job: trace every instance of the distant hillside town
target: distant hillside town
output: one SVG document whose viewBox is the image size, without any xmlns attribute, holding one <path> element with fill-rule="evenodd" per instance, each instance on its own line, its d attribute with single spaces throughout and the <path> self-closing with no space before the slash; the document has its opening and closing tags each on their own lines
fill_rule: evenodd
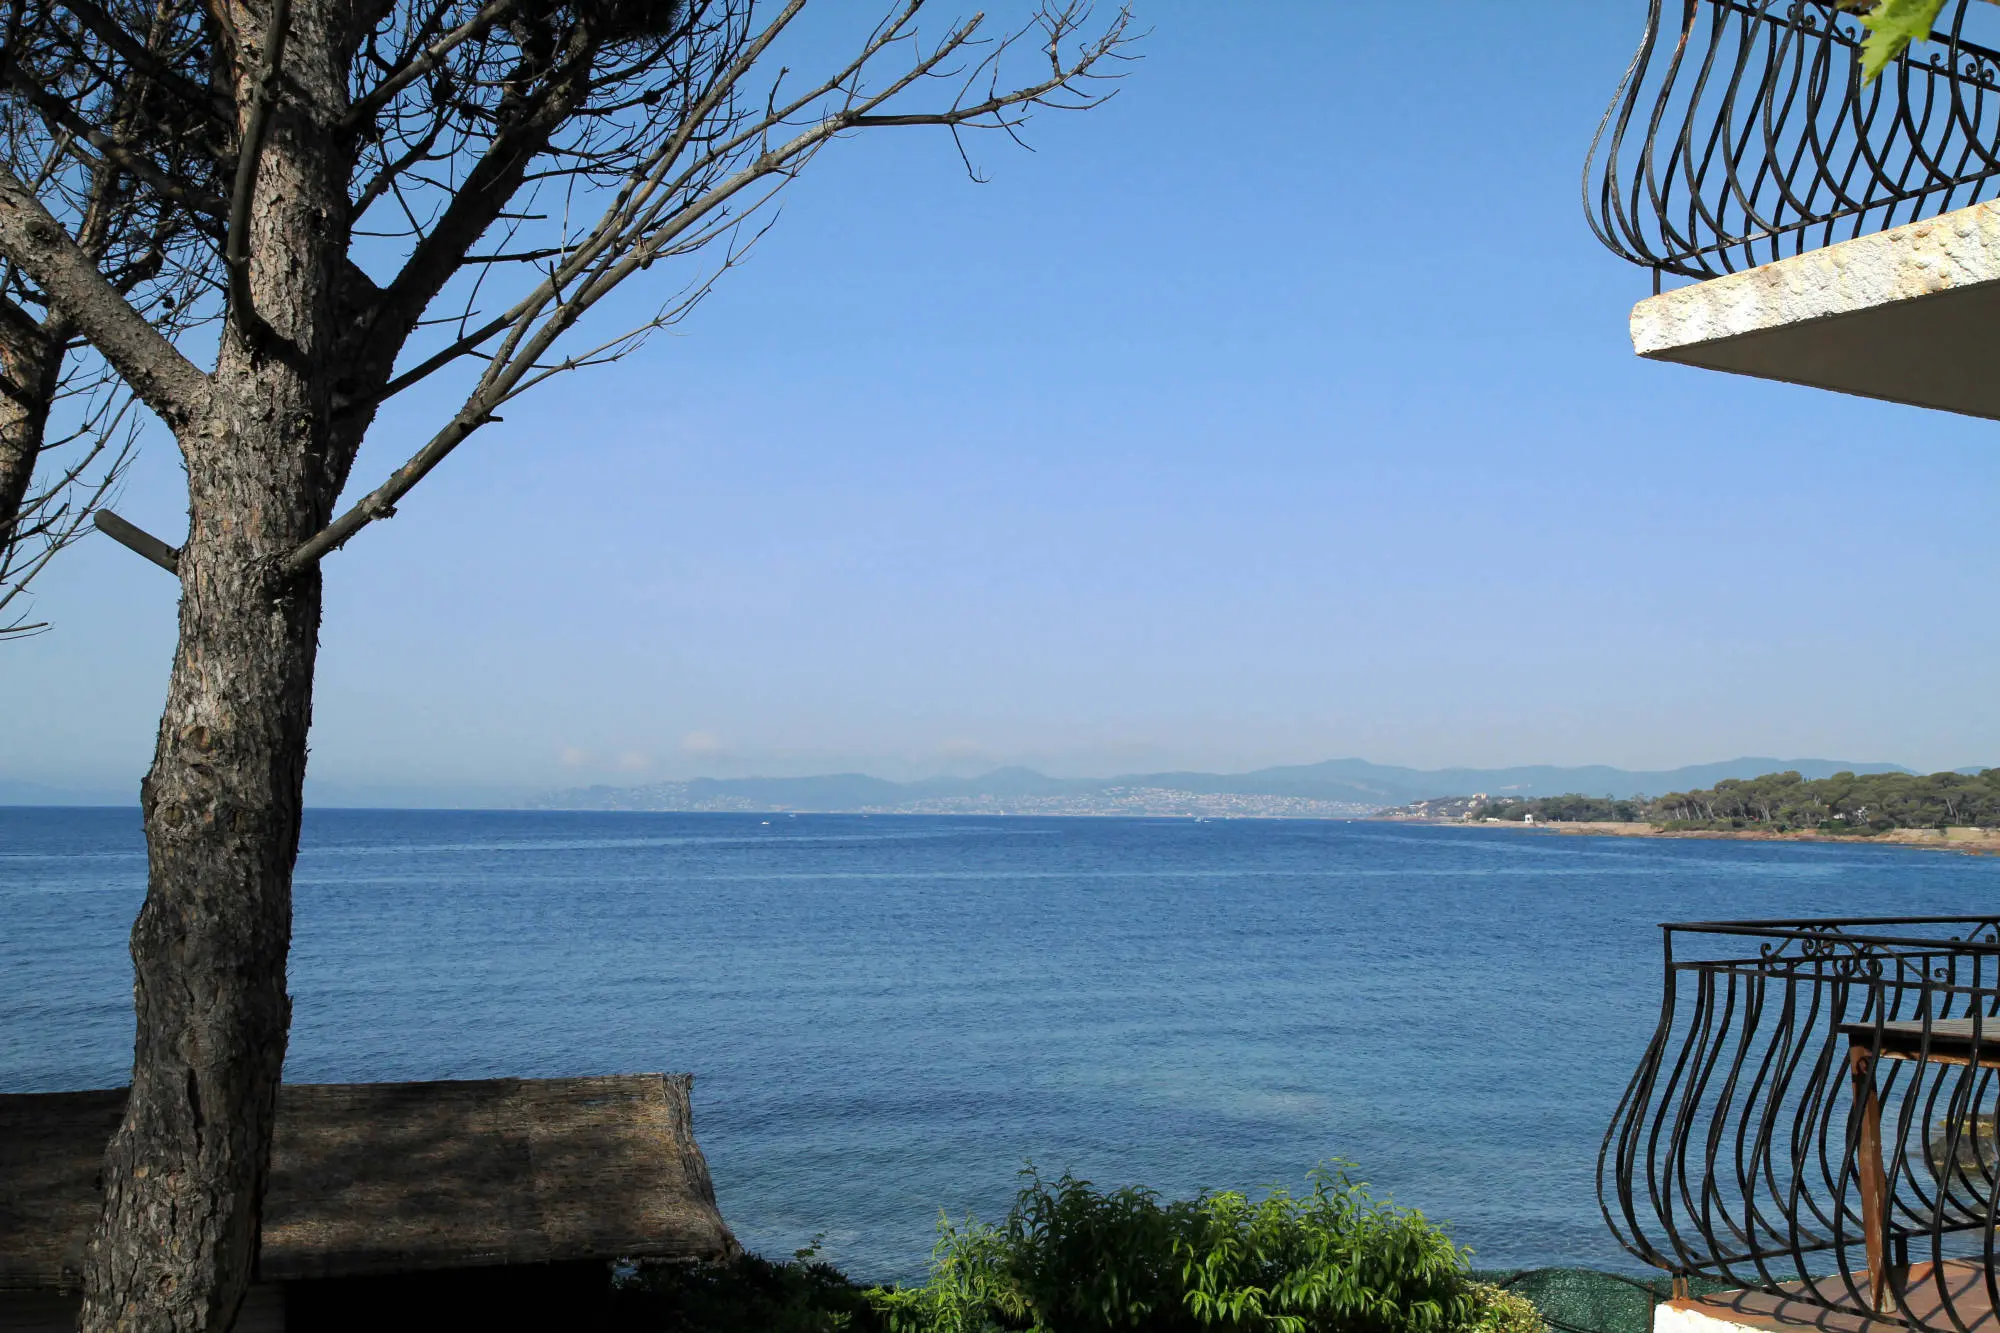
<svg viewBox="0 0 2000 1333">
<path fill-rule="evenodd" d="M 1110 786 L 1086 792 L 1051 794 L 969 794 L 916 797 L 904 800 L 843 803 L 760 800 L 747 793 L 707 790 L 700 782 L 670 782 L 630 788 L 594 787 L 553 793 L 530 808 L 580 810 L 775 813 L 841 813 L 919 815 L 1192 817 L 1197 818 L 1356 818 L 1370 816 L 1381 807 L 1372 803 L 1236 793 L 1205 793 L 1150 786 Z"/>
<path fill-rule="evenodd" d="M 1490 801 L 1487 794 L 1481 793 L 1469 796 L 1443 797 L 1417 801 L 1402 806 L 1384 809 L 1376 813 L 1375 818 L 1419 822 L 1464 822 L 1469 820 Z"/>
</svg>

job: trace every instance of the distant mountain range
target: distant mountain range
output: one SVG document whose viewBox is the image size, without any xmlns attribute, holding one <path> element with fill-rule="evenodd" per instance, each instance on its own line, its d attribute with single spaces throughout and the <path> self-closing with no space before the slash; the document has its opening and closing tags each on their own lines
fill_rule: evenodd
<svg viewBox="0 0 2000 1333">
<path fill-rule="evenodd" d="M 1811 779 L 1842 772 L 1912 772 L 1897 764 L 1750 757 L 1663 771 L 1631 771 L 1604 766 L 1418 770 L 1349 758 L 1235 774 L 1160 772 L 1105 778 L 1057 779 L 1020 766 L 998 769 L 979 777 L 896 782 L 856 773 L 787 778 L 703 778 L 630 787 L 593 786 L 549 793 L 527 804 L 534 809 L 795 811 L 897 813 L 1090 813 L 1359 815 L 1420 800 L 1478 793 L 1542 797 L 1574 793 L 1622 797 L 1712 786 L 1716 781 L 1794 769 Z"/>
<path fill-rule="evenodd" d="M 897 782 L 854 773 L 782 778 L 704 778 L 627 787 L 597 786 L 552 791 L 522 802 L 500 790 L 346 789 L 308 782 L 307 803 L 313 806 L 345 806 L 491 808 L 507 803 L 530 809 L 1045 814 L 1275 815 L 1350 817 L 1417 801 L 1481 793 L 1533 797 L 1572 793 L 1621 797 L 1709 787 L 1717 781 L 1794 769 L 1810 780 L 1843 771 L 1866 773 L 1913 771 L 1896 764 L 1748 757 L 1663 771 L 1630 771 L 1606 766 L 1418 769 L 1344 759 L 1235 774 L 1156 772 L 1104 778 L 1056 778 L 1022 767 L 1000 768 L 981 776 Z M 0 780 L 0 805 L 136 805 L 136 784 L 117 790 L 66 789 L 24 781 Z"/>
</svg>

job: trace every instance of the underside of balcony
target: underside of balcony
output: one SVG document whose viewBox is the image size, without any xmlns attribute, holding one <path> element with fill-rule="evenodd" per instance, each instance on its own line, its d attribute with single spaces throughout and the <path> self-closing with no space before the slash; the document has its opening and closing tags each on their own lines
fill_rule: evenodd
<svg viewBox="0 0 2000 1333">
<path fill-rule="evenodd" d="M 1646 0 L 1641 43 L 1601 124 L 1584 171 L 1584 203 L 1593 232 L 1616 254 L 1651 271 L 1655 294 L 1681 278 L 1695 283 L 1639 304 L 1631 325 L 1638 352 L 1652 358 L 1986 418 L 2000 418 L 2000 379 L 1990 368 L 2000 347 L 2000 206 L 2000 124 L 2000 4 L 1941 0 L 1928 34 L 1867 78 L 1862 57 L 1873 0 Z"/>
<path fill-rule="evenodd" d="M 2000 251 L 2000 202 L 1988 202 L 1687 286 L 1642 301 L 1631 314 L 1634 349 L 1644 357 L 1991 419 L 2000 419 Z"/>
</svg>

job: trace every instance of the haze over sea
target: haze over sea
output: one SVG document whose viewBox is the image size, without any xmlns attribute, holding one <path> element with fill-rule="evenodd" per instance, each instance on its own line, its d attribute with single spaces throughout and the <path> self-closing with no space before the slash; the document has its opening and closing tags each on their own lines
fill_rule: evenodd
<svg viewBox="0 0 2000 1333">
<path fill-rule="evenodd" d="M 1594 1157 L 1605 1122 L 1659 1012 L 1659 920 L 1991 910 L 2000 861 L 1876 847 L 1561 837 L 1513 831 L 1332 822 L 374 811 L 309 811 L 296 880 L 289 1080 L 355 1081 L 694 1071 L 696 1118 L 725 1215 L 749 1247 L 781 1255 L 825 1232 L 825 1254 L 860 1277 L 911 1277 L 921 1270 L 938 1210 L 998 1217 L 1023 1163 L 1172 1192 L 1299 1182 L 1314 1161 L 1346 1156 L 1379 1191 L 1448 1221 L 1482 1266 L 1630 1266 L 1606 1236 L 1593 1198 Z M 143 894 L 145 865 L 137 810 L 0 808 L 0 1092 L 122 1084 L 131 1054 L 130 976 L 124 940 Z"/>
</svg>

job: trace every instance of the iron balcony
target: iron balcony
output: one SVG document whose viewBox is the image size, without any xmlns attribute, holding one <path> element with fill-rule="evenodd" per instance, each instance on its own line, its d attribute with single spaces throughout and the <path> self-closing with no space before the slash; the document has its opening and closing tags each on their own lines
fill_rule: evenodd
<svg viewBox="0 0 2000 1333">
<path fill-rule="evenodd" d="M 1605 1220 L 1630 1254 L 1681 1279 L 1707 1278 L 1733 1291 L 1689 1305 L 1689 1312 L 1732 1324 L 1775 1326 L 1818 1308 L 1944 1333 L 1965 1333 L 2000 1310 L 1995 1255 L 2000 1150 L 1994 1131 L 2000 1100 L 2000 917 L 1911 917 L 1664 925 L 1665 991 L 1658 1026 L 1607 1132 L 1599 1158 L 1598 1189 Z"/>
<path fill-rule="evenodd" d="M 1584 175 L 1585 206 L 1594 232 L 1615 253 L 1654 272 L 1656 291 L 1667 274 L 1705 280 L 1964 207 L 1993 195 L 2000 175 L 2000 52 L 1978 39 L 2000 44 L 2000 10 L 1969 0 L 1947 0 L 1931 41 L 1912 47 L 1872 84 L 1862 84 L 1859 49 L 1865 34 L 1847 6 L 1820 0 L 1649 0 L 1643 40 L 1594 139 Z"/>
</svg>

